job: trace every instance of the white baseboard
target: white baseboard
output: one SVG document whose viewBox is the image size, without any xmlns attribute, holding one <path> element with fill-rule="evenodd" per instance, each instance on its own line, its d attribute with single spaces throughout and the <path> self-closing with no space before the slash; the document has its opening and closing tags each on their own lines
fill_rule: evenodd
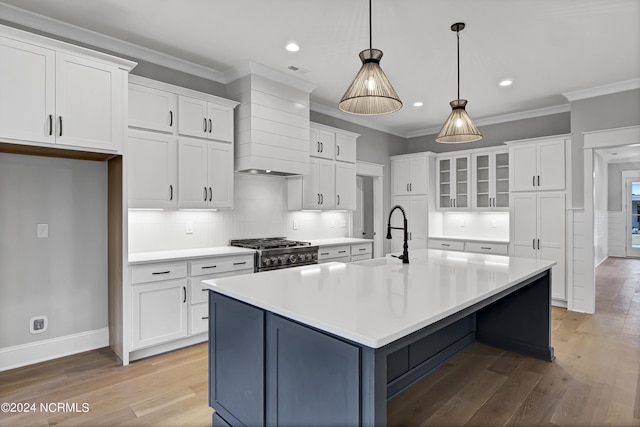
<svg viewBox="0 0 640 427">
<path fill-rule="evenodd" d="M 208 333 L 202 333 L 196 335 L 175 341 L 170 342 L 133 351 L 129 355 L 130 361 L 133 361 L 182 348 L 188 346 L 204 342 L 208 340 Z"/>
<path fill-rule="evenodd" d="M 109 332 L 108 328 L 104 328 L 55 338 L 0 349 L 0 372 L 3 371 L 33 364 L 66 356 L 86 351 L 109 346 Z"/>
</svg>

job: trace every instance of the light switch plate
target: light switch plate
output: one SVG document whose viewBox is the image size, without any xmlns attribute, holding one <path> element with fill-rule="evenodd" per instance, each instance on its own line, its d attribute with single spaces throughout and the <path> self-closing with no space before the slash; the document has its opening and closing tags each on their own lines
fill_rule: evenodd
<svg viewBox="0 0 640 427">
<path fill-rule="evenodd" d="M 186 234 L 193 234 L 194 230 L 194 226 L 193 221 L 187 221 L 186 223 L 185 230 Z"/>
<path fill-rule="evenodd" d="M 37 224 L 37 238 L 48 238 L 49 236 L 48 228 L 48 224 Z"/>
</svg>

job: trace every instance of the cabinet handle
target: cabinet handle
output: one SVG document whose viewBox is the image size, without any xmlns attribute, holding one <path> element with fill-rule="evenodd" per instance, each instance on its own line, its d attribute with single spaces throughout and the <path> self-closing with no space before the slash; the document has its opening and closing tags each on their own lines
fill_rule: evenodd
<svg viewBox="0 0 640 427">
<path fill-rule="evenodd" d="M 339 156 L 340 154 L 340 148 L 338 144 L 337 147 L 336 145 L 337 151 L 336 156 Z"/>
<path fill-rule="evenodd" d="M 340 195 L 337 195 L 337 205 L 340 205 Z"/>
<path fill-rule="evenodd" d="M 53 134 L 53 117 L 50 113 L 49 115 L 49 136 L 52 136 Z"/>
<path fill-rule="evenodd" d="M 207 289 L 201 289 L 202 292 L 206 292 L 209 290 Z"/>
<path fill-rule="evenodd" d="M 320 142 L 320 146 L 321 150 L 320 152 L 323 152 L 323 142 Z"/>
<path fill-rule="evenodd" d="M 170 199 L 168 200 L 172 201 L 173 199 L 173 187 L 170 183 Z"/>
<path fill-rule="evenodd" d="M 209 200 L 211 203 L 212 199 L 212 187 L 209 187 Z"/>
<path fill-rule="evenodd" d="M 532 246 L 534 250 L 536 249 L 535 244 L 535 239 L 536 241 L 535 237 L 532 241 Z"/>
<path fill-rule="evenodd" d="M 535 187 L 535 176 L 536 175 L 532 176 L 533 181 L 532 182 L 533 187 Z"/>
<path fill-rule="evenodd" d="M 449 247 L 452 245 L 443 243 L 440 245 L 443 247 Z"/>
<path fill-rule="evenodd" d="M 234 262 L 233 265 L 244 265 L 248 262 L 244 261 L 242 262 Z"/>
<path fill-rule="evenodd" d="M 412 240 L 412 232 L 409 232 L 409 240 Z"/>
<path fill-rule="evenodd" d="M 453 207 L 453 200 L 454 199 L 450 198 L 450 203 L 449 207 Z"/>
<path fill-rule="evenodd" d="M 537 179 L 537 185 L 539 188 L 540 184 L 540 177 L 538 174 Z"/>
<path fill-rule="evenodd" d="M 204 187 L 203 197 L 203 201 L 207 202 L 205 201 L 207 201 L 207 189 L 208 188 Z"/>
<path fill-rule="evenodd" d="M 322 192 L 320 195 L 321 199 L 321 203 L 319 204 L 323 204 L 324 202 L 324 198 Z"/>
<path fill-rule="evenodd" d="M 537 249 L 540 250 L 540 239 L 537 239 Z"/>
<path fill-rule="evenodd" d="M 209 119 L 209 133 L 212 133 L 212 119 Z"/>
<path fill-rule="evenodd" d="M 207 119 L 205 118 L 203 118 L 203 130 L 206 134 L 207 130 Z"/>
<path fill-rule="evenodd" d="M 217 268 L 217 265 L 212 265 L 210 266 L 204 266 L 200 268 L 202 269 L 210 269 Z"/>
<path fill-rule="evenodd" d="M 207 316 L 203 317 L 200 318 L 203 320 L 207 320 L 210 318 Z"/>
<path fill-rule="evenodd" d="M 341 250 L 343 251 L 338 251 L 339 254 L 344 253 L 346 253 L 346 250 Z"/>
<path fill-rule="evenodd" d="M 59 136 L 62 136 L 63 132 L 63 128 L 62 121 L 63 121 L 62 116 L 59 116 Z"/>
<path fill-rule="evenodd" d="M 320 153 L 320 141 L 317 141 L 317 153 Z"/>
<path fill-rule="evenodd" d="M 409 191 L 412 192 L 412 183 L 409 183 Z"/>
<path fill-rule="evenodd" d="M 170 121 L 169 126 L 172 127 L 173 123 L 173 112 L 171 111 L 169 111 L 170 115 Z"/>
<path fill-rule="evenodd" d="M 317 203 L 319 206 L 320 202 L 320 195 L 321 194 L 317 193 Z"/>
<path fill-rule="evenodd" d="M 183 301 L 181 302 L 186 303 L 186 287 L 184 286 L 182 287 L 183 293 Z"/>
<path fill-rule="evenodd" d="M 357 250 L 361 251 L 365 251 L 368 249 L 366 248 L 360 248 Z"/>
<path fill-rule="evenodd" d="M 320 255 L 326 256 L 324 255 L 329 255 L 328 251 L 327 253 L 320 253 Z"/>
<path fill-rule="evenodd" d="M 482 250 L 490 250 L 493 248 L 489 247 L 481 247 Z"/>
<path fill-rule="evenodd" d="M 456 207 L 456 200 L 454 197 L 453 202 L 453 207 Z"/>
<path fill-rule="evenodd" d="M 172 271 L 171 270 L 167 270 L 167 271 L 156 272 L 152 272 L 152 275 L 159 275 L 168 274 Z"/>
</svg>

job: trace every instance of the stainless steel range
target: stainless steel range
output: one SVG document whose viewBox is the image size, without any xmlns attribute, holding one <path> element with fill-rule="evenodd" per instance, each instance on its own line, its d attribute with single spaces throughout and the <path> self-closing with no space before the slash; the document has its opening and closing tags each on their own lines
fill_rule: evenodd
<svg viewBox="0 0 640 427">
<path fill-rule="evenodd" d="M 255 271 L 258 272 L 286 268 L 304 265 L 317 264 L 318 260 L 318 246 L 312 246 L 309 242 L 305 242 L 288 240 L 283 237 L 278 237 L 274 238 L 248 239 L 231 240 L 229 245 L 252 249 L 256 249 Z"/>
</svg>

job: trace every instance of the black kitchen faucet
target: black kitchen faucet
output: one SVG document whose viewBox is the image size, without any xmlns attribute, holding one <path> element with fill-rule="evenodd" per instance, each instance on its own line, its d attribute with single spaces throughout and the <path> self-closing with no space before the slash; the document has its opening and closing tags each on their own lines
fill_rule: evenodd
<svg viewBox="0 0 640 427">
<path fill-rule="evenodd" d="M 408 230 L 407 217 L 405 211 L 401 205 L 395 205 L 390 212 L 388 220 L 388 225 L 386 238 L 391 240 L 391 229 L 401 229 L 404 231 L 403 254 L 396 257 L 401 259 L 403 263 L 409 263 L 408 244 Z M 404 222 L 402 227 L 391 227 L 391 218 L 393 213 L 396 209 L 400 209 L 403 215 Z"/>
</svg>

